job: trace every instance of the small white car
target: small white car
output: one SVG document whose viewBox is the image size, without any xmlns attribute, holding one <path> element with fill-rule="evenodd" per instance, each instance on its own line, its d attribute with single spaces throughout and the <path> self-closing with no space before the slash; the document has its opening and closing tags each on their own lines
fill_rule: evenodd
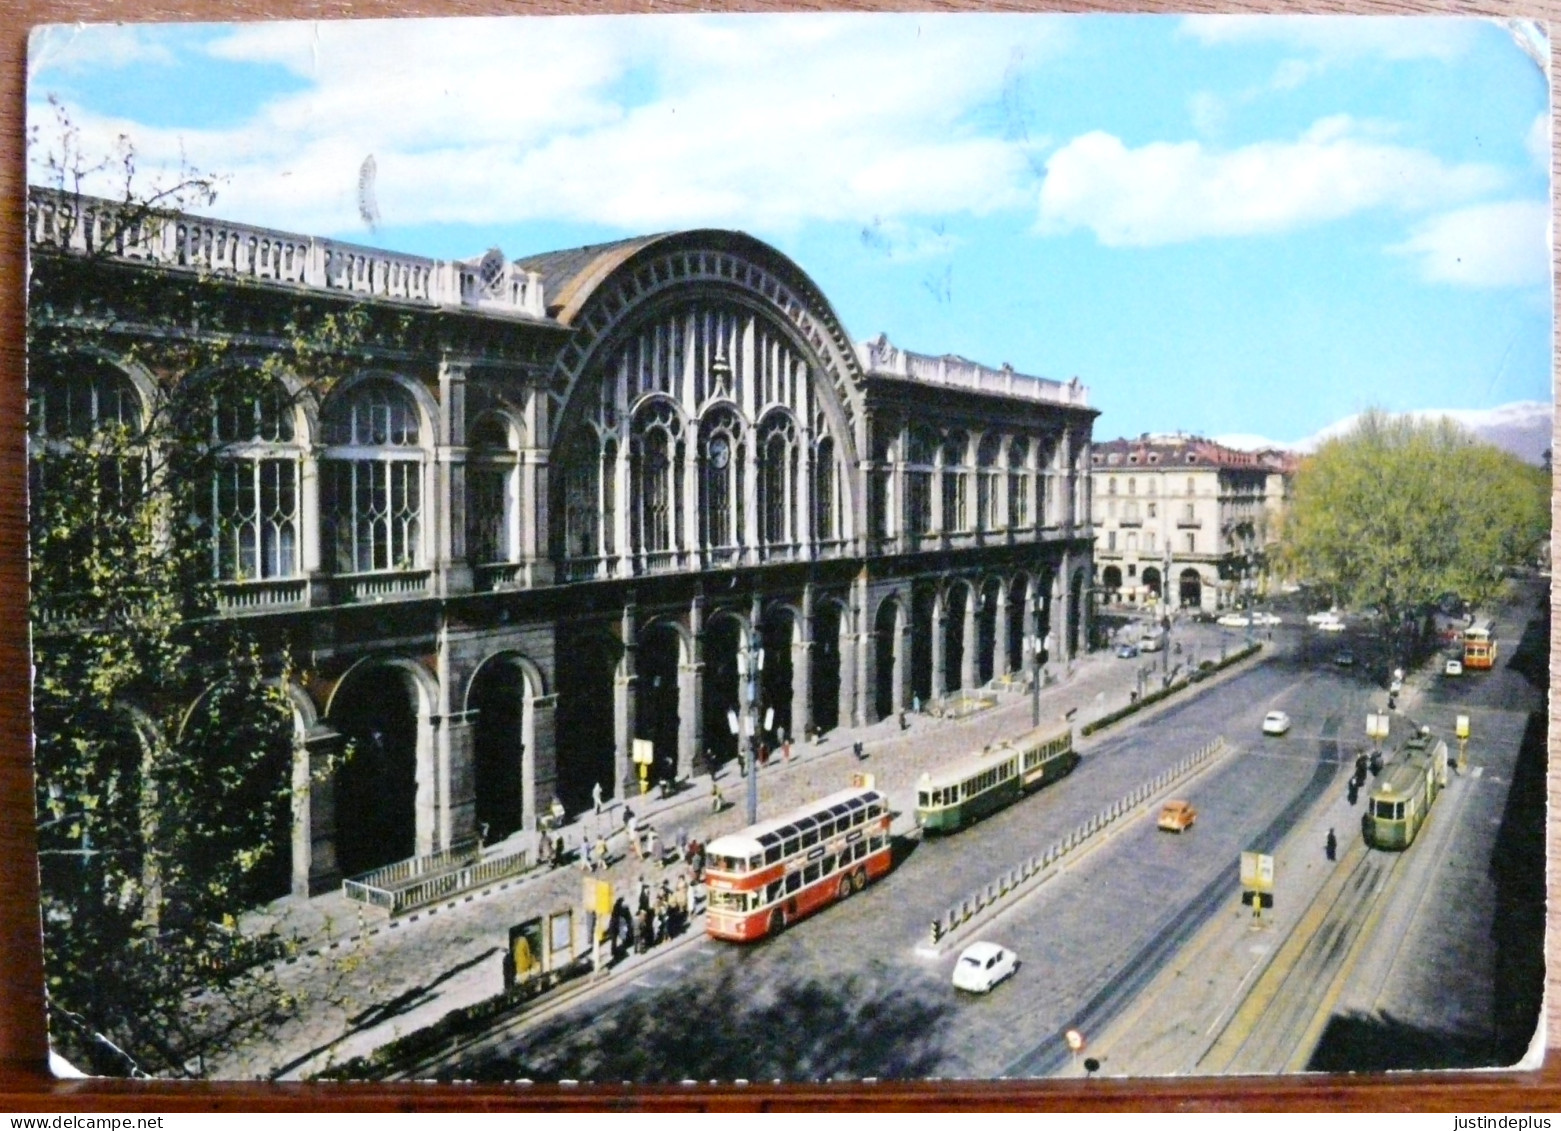
<svg viewBox="0 0 1561 1131">
<path fill-rule="evenodd" d="M 1291 726 L 1291 718 L 1283 711 L 1272 711 L 1265 715 L 1262 725 L 1262 732 L 1266 735 L 1282 735 L 1288 732 Z"/>
<path fill-rule="evenodd" d="M 1216 623 L 1222 626 L 1242 628 L 1249 627 L 1252 622 L 1250 618 L 1243 614 L 1229 613 L 1218 617 Z"/>
<path fill-rule="evenodd" d="M 1446 661 L 1444 671 L 1445 676 L 1461 676 L 1463 673 L 1463 665 L 1461 660 L 1456 659 L 1450 659 Z"/>
<path fill-rule="evenodd" d="M 960 955 L 955 964 L 952 981 L 955 988 L 974 993 L 987 993 L 999 983 L 1015 973 L 1019 965 L 1017 955 L 1012 951 L 995 943 L 980 941 L 969 945 Z"/>
<path fill-rule="evenodd" d="M 1340 619 L 1339 610 L 1335 608 L 1325 611 L 1312 613 L 1307 615 L 1306 619 L 1308 623 L 1316 625 L 1328 621 L 1335 621 Z"/>
<path fill-rule="evenodd" d="M 1282 618 L 1276 614 L 1265 612 L 1258 612 L 1253 615 L 1253 621 L 1255 625 L 1270 627 L 1278 626 L 1283 623 Z"/>
<path fill-rule="evenodd" d="M 1332 619 L 1317 622 L 1317 627 L 1319 631 L 1328 632 L 1344 632 L 1347 628 L 1343 621 Z"/>
</svg>

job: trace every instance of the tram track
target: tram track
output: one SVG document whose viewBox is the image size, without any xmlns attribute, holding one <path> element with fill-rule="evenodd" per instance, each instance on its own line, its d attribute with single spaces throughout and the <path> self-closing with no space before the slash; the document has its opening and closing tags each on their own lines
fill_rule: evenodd
<svg viewBox="0 0 1561 1131">
<path fill-rule="evenodd" d="M 1087 1033 L 1103 1031 L 1127 1012 L 1180 950 L 1195 939 L 1197 933 L 1239 891 L 1239 879 L 1223 868 L 1190 900 L 1156 927 L 1142 948 L 1086 1002 L 1066 1028 L 1047 1037 L 1009 1065 L 1001 1075 L 1012 1078 L 1054 1075 L 1064 1070 L 1072 1061 L 1064 1037 L 1068 1028 Z M 1319 739 L 1313 775 L 1248 842 L 1264 852 L 1285 838 L 1333 783 L 1341 770 L 1337 732 L 1342 717 L 1330 716 Z"/>
<path fill-rule="evenodd" d="M 1374 931 L 1378 908 L 1401 858 L 1370 850 L 1357 840 L 1337 873 L 1323 889 L 1195 1067 L 1195 1071 L 1213 1074 L 1267 1074 L 1303 1070 L 1364 943 Z"/>
</svg>

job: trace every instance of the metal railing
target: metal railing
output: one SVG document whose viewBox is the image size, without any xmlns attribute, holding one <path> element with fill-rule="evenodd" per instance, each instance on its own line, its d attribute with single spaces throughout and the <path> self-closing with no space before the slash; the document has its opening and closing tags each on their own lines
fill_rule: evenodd
<svg viewBox="0 0 1561 1131">
<path fill-rule="evenodd" d="M 1134 811 L 1147 800 L 1200 767 L 1225 750 L 1224 738 L 1216 738 L 1086 821 L 1039 854 L 1030 856 L 948 909 L 930 924 L 930 942 L 936 946 L 985 911 L 1045 878 L 1068 855 Z"/>
</svg>

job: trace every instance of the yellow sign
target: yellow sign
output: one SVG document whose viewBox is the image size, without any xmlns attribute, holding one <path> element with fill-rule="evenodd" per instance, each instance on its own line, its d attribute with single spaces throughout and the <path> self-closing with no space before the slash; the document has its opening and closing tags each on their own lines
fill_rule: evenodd
<svg viewBox="0 0 1561 1131">
<path fill-rule="evenodd" d="M 610 882 L 587 877 L 583 879 L 582 905 L 585 911 L 595 913 L 600 921 L 610 914 L 612 905 L 612 886 Z"/>
<path fill-rule="evenodd" d="M 853 788 L 864 789 L 871 789 L 875 788 L 875 778 L 873 774 L 861 772 L 854 772 L 851 776 L 851 784 Z"/>
<path fill-rule="evenodd" d="M 1272 855 L 1243 851 L 1240 856 L 1240 881 L 1244 888 L 1260 891 L 1272 891 L 1274 876 L 1274 859 Z"/>
</svg>

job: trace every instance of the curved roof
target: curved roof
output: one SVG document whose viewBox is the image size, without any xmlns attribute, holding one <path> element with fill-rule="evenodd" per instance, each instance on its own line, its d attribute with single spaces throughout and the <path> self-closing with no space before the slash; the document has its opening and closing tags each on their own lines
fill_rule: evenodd
<svg viewBox="0 0 1561 1131">
<path fill-rule="evenodd" d="M 832 311 L 821 290 L 794 261 L 774 247 L 746 233 L 727 229 L 691 229 L 647 235 L 577 248 L 552 251 L 514 260 L 515 266 L 541 274 L 548 314 L 564 325 L 571 325 L 598 288 L 621 267 L 645 250 L 676 250 L 679 245 L 695 248 L 720 248 L 766 264 L 785 275 L 789 283 L 827 311 Z"/>
</svg>

